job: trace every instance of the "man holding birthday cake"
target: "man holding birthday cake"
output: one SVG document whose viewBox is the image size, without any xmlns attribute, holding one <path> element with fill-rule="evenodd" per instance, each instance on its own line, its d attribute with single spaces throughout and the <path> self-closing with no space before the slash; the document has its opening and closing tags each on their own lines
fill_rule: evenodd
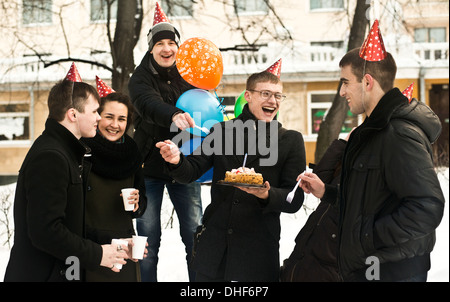
<svg viewBox="0 0 450 302">
<path fill-rule="evenodd" d="M 171 176 L 179 182 L 189 183 L 196 180 L 213 166 L 213 175 L 211 191 L 211 203 L 205 210 L 202 224 L 195 235 L 195 247 L 191 264 L 196 274 L 196 281 L 279 281 L 279 265 L 280 212 L 296 213 L 302 205 L 304 197 L 303 191 L 299 190 L 291 202 L 286 201 L 287 195 L 295 187 L 297 175 L 305 170 L 305 151 L 303 138 L 301 133 L 283 128 L 276 118 L 284 97 L 280 77 L 280 69 L 281 59 L 275 65 L 262 72 L 253 74 L 248 78 L 245 94 L 246 103 L 241 114 L 233 120 L 217 123 L 202 143 L 201 150 L 197 150 L 185 157 L 169 139 L 156 144 L 166 162 Z"/>
</svg>

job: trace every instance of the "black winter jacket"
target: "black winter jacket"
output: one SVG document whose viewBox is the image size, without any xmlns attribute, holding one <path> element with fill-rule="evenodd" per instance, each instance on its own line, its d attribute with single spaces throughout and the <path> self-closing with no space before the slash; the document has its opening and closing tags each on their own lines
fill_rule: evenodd
<svg viewBox="0 0 450 302">
<path fill-rule="evenodd" d="M 102 249 L 100 245 L 84 238 L 84 193 L 82 177 L 82 167 L 83 157 L 87 149 L 68 130 L 53 119 L 47 119 L 43 134 L 37 138 L 27 155 L 20 170 L 16 189 L 14 205 L 14 216 L 15 228 L 14 245 L 12 249 L 4 280 L 9 281 L 66 281 L 66 263 L 68 257 L 77 256 L 81 268 L 94 269 L 100 266 L 102 255 Z M 83 277 L 82 272 L 78 272 L 78 276 Z M 69 279 L 77 275 L 73 274 Z"/>
<path fill-rule="evenodd" d="M 337 260 L 338 234 L 338 206 L 322 199 L 315 211 L 310 214 L 305 224 L 300 231 L 295 239 L 295 246 L 289 258 L 285 259 L 281 268 L 280 277 L 280 281 L 285 282 L 334 282 L 341 281 L 338 270 Z M 336 139 L 332 143 L 327 150 L 318 164 L 314 166 L 313 170 L 324 183 L 336 185 L 338 183 L 341 170 L 341 163 L 346 144 L 346 140 Z"/>
<path fill-rule="evenodd" d="M 192 265 L 193 270 L 213 278 L 218 276 L 226 280 L 249 281 L 278 281 L 280 264 L 279 253 L 280 227 L 280 212 L 295 213 L 300 208 L 305 194 L 296 194 L 291 204 L 286 201 L 286 197 L 296 183 L 296 178 L 305 168 L 305 152 L 303 138 L 299 132 L 285 129 L 276 121 L 271 122 L 278 130 L 278 139 L 272 143 L 269 130 L 265 138 L 270 144 L 271 155 L 277 155 L 274 165 L 263 165 L 261 159 L 268 157 L 259 152 L 248 155 L 246 167 L 252 167 L 270 183 L 269 199 L 262 200 L 237 188 L 221 185 L 216 182 L 224 179 L 225 172 L 242 166 L 248 143 L 249 137 L 258 137 L 258 143 L 265 137 L 256 134 L 261 134 L 259 127 L 268 127 L 269 123 L 255 123 L 255 118 L 245 104 L 242 114 L 236 119 L 216 124 L 203 142 L 200 155 L 195 155 L 197 150 L 187 157 L 183 157 L 179 165 L 172 167 L 171 174 L 178 182 L 188 183 L 196 180 L 213 166 L 213 174 L 211 190 L 211 204 L 204 210 L 203 223 L 206 227 L 200 238 Z M 248 121 L 251 125 L 245 134 L 243 143 L 239 143 L 237 130 L 231 136 L 222 135 L 226 129 L 239 121 Z M 211 145 L 217 148 L 213 154 L 207 154 Z M 243 145 L 244 149 L 239 152 L 236 150 Z"/>
<path fill-rule="evenodd" d="M 427 272 L 430 267 L 430 255 L 435 243 L 435 230 L 443 217 L 444 197 L 433 164 L 431 144 L 437 139 L 441 131 L 441 125 L 437 116 L 424 104 L 415 100 L 408 104 L 407 98 L 395 87 L 383 96 L 369 117 L 351 135 L 345 151 L 340 184 L 340 228 L 339 232 L 340 242 L 338 258 L 339 266 L 343 279 L 349 281 L 366 280 L 367 267 L 379 261 L 379 276 L 381 281 L 400 280 Z M 327 187 L 325 194 L 332 194 L 332 190 Z M 367 258 L 373 255 L 377 258 Z"/>
<path fill-rule="evenodd" d="M 184 111 L 176 107 L 176 103 L 181 94 L 190 89 L 196 88 L 184 80 L 180 75 L 175 65 L 169 68 L 162 68 L 155 62 L 151 54 L 147 52 L 140 64 L 136 69 L 131 77 L 128 85 L 129 93 L 136 110 L 134 126 L 135 128 L 134 138 L 141 153 L 144 163 L 144 176 L 149 177 L 167 180 L 172 180 L 169 176 L 163 173 L 164 161 L 155 145 L 159 141 L 163 141 L 167 139 L 171 139 L 180 131 L 177 129 L 170 131 L 173 114 Z"/>
</svg>

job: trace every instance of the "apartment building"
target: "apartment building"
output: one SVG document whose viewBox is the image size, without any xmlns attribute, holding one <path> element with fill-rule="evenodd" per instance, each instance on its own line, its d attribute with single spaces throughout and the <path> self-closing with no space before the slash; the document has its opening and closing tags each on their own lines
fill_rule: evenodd
<svg viewBox="0 0 450 302">
<path fill-rule="evenodd" d="M 287 97 L 278 116 L 285 127 L 300 131 L 304 135 L 308 162 L 314 162 L 315 145 L 320 124 L 330 107 L 339 83 L 339 60 L 345 54 L 356 0 L 207 0 L 199 1 L 185 0 L 159 0 L 161 5 L 171 21 L 179 30 L 183 41 L 192 37 L 204 37 L 221 49 L 224 67 L 222 79 L 215 92 L 226 107 L 228 117 L 233 117 L 234 102 L 245 88 L 245 81 L 249 74 L 266 69 L 281 57 L 282 61 L 281 77 Z M 113 66 L 107 34 L 105 0 L 68 1 L 64 0 L 5 0 L 0 12 L 0 32 L 2 39 L 0 53 L 0 184 L 14 180 L 25 156 L 34 139 L 42 133 L 48 112 L 46 101 L 50 87 L 67 74 L 71 61 L 57 62 L 61 59 L 71 58 L 93 60 L 107 66 Z M 380 19 L 380 28 L 387 51 L 392 53 L 398 64 L 396 86 L 402 90 L 414 82 L 413 96 L 429 105 L 442 120 L 443 130 L 439 143 L 441 154 L 448 153 L 449 1 L 380 0 L 371 2 L 371 9 L 365 13 L 369 23 L 375 18 Z M 140 39 L 134 50 L 134 59 L 137 66 L 147 50 L 146 35 L 153 22 L 154 0 L 142 0 L 144 16 Z M 96 75 L 110 84 L 111 72 L 98 66 L 77 62 L 77 67 L 84 82 L 94 84 Z M 342 129 L 342 135 L 363 121 L 349 113 Z M 115 26 L 117 0 L 112 3 L 111 28 Z"/>
</svg>

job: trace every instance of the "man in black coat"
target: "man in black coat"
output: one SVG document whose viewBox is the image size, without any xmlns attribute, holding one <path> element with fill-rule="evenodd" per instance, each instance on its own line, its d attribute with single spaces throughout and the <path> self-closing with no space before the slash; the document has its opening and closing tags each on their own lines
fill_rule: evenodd
<svg viewBox="0 0 450 302">
<path fill-rule="evenodd" d="M 393 88 L 396 71 L 396 64 L 391 54 L 386 52 L 386 57 L 380 61 L 366 61 L 359 56 L 359 49 L 354 49 L 347 53 L 340 62 L 342 84 L 340 93 L 347 101 L 353 114 L 365 113 L 367 117 L 363 123 L 352 132 L 344 152 L 340 186 L 334 187 L 323 183 L 316 174 L 308 173 L 301 175 L 302 187 L 306 193 L 312 193 L 319 198 L 338 200 L 340 205 L 338 261 L 339 271 L 344 281 L 426 281 L 427 273 L 431 266 L 430 255 L 435 243 L 435 230 L 442 219 L 445 200 L 433 164 L 433 155 L 431 145 L 441 133 L 441 125 L 438 118 L 428 106 L 415 100 L 409 103 L 407 99 L 397 88 Z"/>
<path fill-rule="evenodd" d="M 175 64 L 180 38 L 179 32 L 168 20 L 158 3 L 156 3 L 154 24 L 148 35 L 149 49 L 131 77 L 128 86 L 131 99 L 136 109 L 135 129 L 134 138 L 140 150 L 144 162 L 143 167 L 145 180 L 147 203 L 147 208 L 143 215 L 137 219 L 137 234 L 148 237 L 148 257 L 140 262 L 142 281 L 147 282 L 156 282 L 158 257 L 161 237 L 161 206 L 165 187 L 168 192 L 180 223 L 180 235 L 185 246 L 187 263 L 191 257 L 193 242 L 193 234 L 202 217 L 201 183 L 180 184 L 164 171 L 164 163 L 155 145 L 159 140 L 171 139 L 181 131 L 194 126 L 194 120 L 189 114 L 176 107 L 177 100 L 185 91 L 195 88 L 184 80 L 179 73 Z M 193 282 L 194 276 L 192 271 L 188 269 L 189 279 Z"/>
<path fill-rule="evenodd" d="M 49 116 L 46 122 L 44 132 L 36 140 L 30 149 L 20 169 L 15 195 L 14 208 L 14 221 L 15 225 L 14 244 L 3 281 L 69 281 L 82 279 L 82 269 L 92 269 L 101 265 L 119 271 L 112 265 L 117 262 L 125 264 L 124 258 L 128 258 L 126 252 L 111 245 L 100 245 L 84 238 L 84 194 L 82 174 L 82 163 L 87 148 L 78 141 L 82 137 L 93 137 L 96 133 L 97 124 L 100 118 L 97 112 L 99 105 L 99 97 L 96 89 L 87 83 L 64 80 L 55 85 L 51 90 L 48 98 Z"/>
<path fill-rule="evenodd" d="M 295 186 L 297 175 L 305 169 L 305 147 L 301 133 L 283 128 L 275 118 L 284 97 L 282 93 L 282 83 L 278 77 L 266 71 L 249 76 L 245 96 L 248 103 L 244 107 L 241 115 L 232 120 L 216 124 L 201 146 L 186 158 L 170 140 L 156 143 L 163 157 L 168 163 L 171 175 L 180 182 L 192 182 L 214 166 L 211 190 L 211 203 L 205 210 L 201 235 L 197 239 L 191 267 L 196 271 L 196 281 L 262 281 L 275 282 L 279 281 L 279 266 L 280 212 L 295 213 L 302 206 L 304 195 L 300 189 L 291 202 L 286 201 L 288 194 Z M 260 188 L 237 187 L 221 185 L 218 181 L 223 180 L 226 172 L 243 166 L 246 157 L 245 167 L 252 168 L 263 175 L 265 187 Z"/>
</svg>

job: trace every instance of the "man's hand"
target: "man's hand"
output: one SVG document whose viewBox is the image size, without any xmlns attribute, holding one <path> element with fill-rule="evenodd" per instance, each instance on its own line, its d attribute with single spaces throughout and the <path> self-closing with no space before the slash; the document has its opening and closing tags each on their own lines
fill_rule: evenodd
<svg viewBox="0 0 450 302">
<path fill-rule="evenodd" d="M 160 149 L 160 153 L 165 161 L 174 164 L 178 164 L 180 161 L 180 151 L 178 147 L 171 141 L 169 140 L 165 140 L 164 142 L 160 142 L 156 143 L 156 147 Z"/>
<path fill-rule="evenodd" d="M 125 265 L 126 263 L 125 259 L 129 258 L 127 254 L 128 250 L 128 247 L 124 245 L 110 244 L 104 244 L 106 245 L 102 245 L 102 251 L 103 251 L 100 265 L 106 267 L 110 268 L 111 270 L 115 272 L 119 272 L 120 270 L 113 265 L 117 263 L 120 264 Z"/>
<path fill-rule="evenodd" d="M 191 128 L 195 126 L 195 123 L 193 119 L 190 115 L 190 114 L 186 112 L 184 113 L 179 113 L 175 114 L 172 118 L 172 120 L 175 124 L 180 130 L 184 130 L 188 128 Z"/>
<path fill-rule="evenodd" d="M 255 196 L 261 199 L 267 199 L 269 196 L 270 185 L 268 181 L 267 180 L 264 184 L 264 187 L 259 188 L 243 187 L 237 186 L 239 189 Z"/>
<path fill-rule="evenodd" d="M 322 198 L 325 192 L 325 185 L 318 176 L 314 173 L 308 172 L 304 172 L 297 177 L 297 181 L 301 178 L 302 180 L 300 184 L 300 186 L 303 190 L 304 192 L 308 194 L 312 193 L 315 197 L 320 198 L 318 199 Z"/>
</svg>

